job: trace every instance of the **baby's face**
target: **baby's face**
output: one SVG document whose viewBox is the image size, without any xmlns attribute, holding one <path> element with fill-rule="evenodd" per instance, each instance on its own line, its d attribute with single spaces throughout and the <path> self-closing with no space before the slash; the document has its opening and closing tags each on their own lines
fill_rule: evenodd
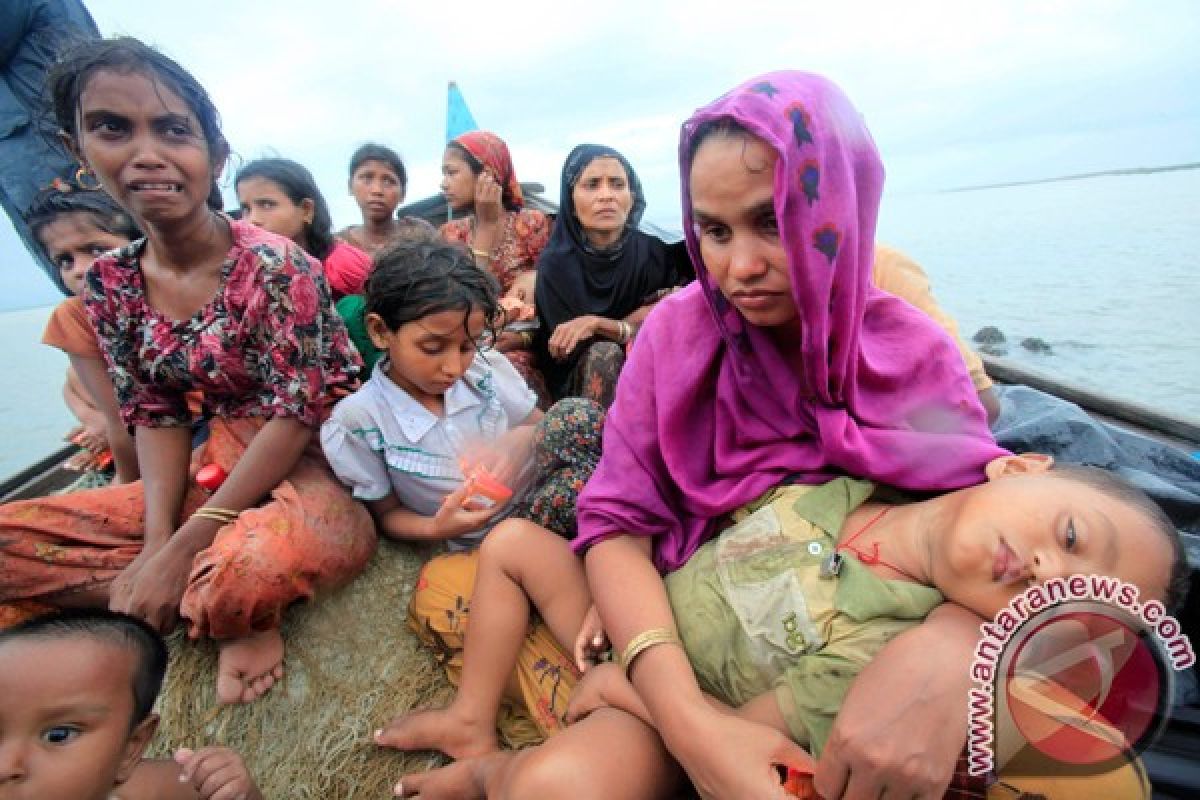
<svg viewBox="0 0 1200 800">
<path fill-rule="evenodd" d="M 144 742 L 135 742 L 129 730 L 133 711 L 132 677 L 135 666 L 133 653 L 117 646 L 85 636 L 18 640 L 0 645 L 0 769 L 0 800 L 105 800 L 117 784 L 124 781 L 139 758 Z"/>
<path fill-rule="evenodd" d="M 536 281 L 536 272 L 532 271 L 526 271 L 517 275 L 510 288 L 505 294 L 506 297 L 513 297 L 520 300 L 524 303 L 532 305 L 534 301 Z"/>
<path fill-rule="evenodd" d="M 947 598 L 990 618 L 1028 587 L 1077 574 L 1111 576 L 1138 587 L 1141 602 L 1164 597 L 1171 564 L 1170 545 L 1140 510 L 1101 490 L 1053 472 L 1006 476 L 963 491 L 940 545 L 934 547 L 931 564 L 933 581 Z"/>
</svg>

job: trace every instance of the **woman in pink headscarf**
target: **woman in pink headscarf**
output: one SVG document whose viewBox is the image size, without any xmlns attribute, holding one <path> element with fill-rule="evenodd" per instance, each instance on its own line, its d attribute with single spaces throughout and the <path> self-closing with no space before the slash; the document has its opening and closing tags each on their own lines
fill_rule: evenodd
<svg viewBox="0 0 1200 800">
<path fill-rule="evenodd" d="M 780 790 L 770 765 L 796 759 L 796 745 L 772 727 L 735 717 L 706 703 L 683 648 L 667 645 L 674 623 L 662 576 L 677 569 L 739 509 L 782 483 L 821 483 L 846 474 L 913 491 L 945 491 L 983 482 L 986 463 L 1005 454 L 991 439 L 985 414 L 952 340 L 920 311 L 871 285 L 875 227 L 883 180 L 882 165 L 860 116 L 836 86 L 817 76 L 787 71 L 758 77 L 700 110 L 683 126 L 680 145 L 685 234 L 699 280 L 661 302 L 647 319 L 625 366 L 605 428 L 603 458 L 579 501 L 577 550 L 583 553 L 597 612 L 615 653 L 638 652 L 630 675 L 655 724 L 654 730 L 616 709 L 600 708 L 534 752 L 475 764 L 475 777 L 490 796 L 666 797 L 678 788 L 678 761 L 705 798 L 775 797 Z M 943 605 L 925 623 L 894 640 L 862 675 L 878 668 L 889 676 L 886 694 L 877 680 L 856 681 L 826 747 L 817 788 L 830 797 L 932 797 L 944 787 L 965 734 L 965 701 L 976 618 Z M 421 784 L 420 796 L 437 796 L 430 784 Z"/>
<path fill-rule="evenodd" d="M 1003 454 L 988 431 L 985 414 L 952 341 L 918 310 L 871 286 L 875 228 L 884 169 L 860 116 L 838 89 L 825 79 L 800 73 L 775 73 L 750 81 L 695 114 L 683 127 L 680 148 L 687 246 L 701 280 L 670 298 L 647 321 L 626 369 L 606 425 L 603 458 L 579 503 L 579 550 L 587 552 L 588 576 L 600 617 L 617 654 L 643 632 L 673 625 L 660 573 L 674 571 L 720 528 L 723 517 L 783 482 L 819 483 L 842 473 L 909 490 L 948 490 L 980 483 L 987 462 Z M 632 676 L 669 749 L 703 790 L 726 797 L 731 785 L 749 789 L 756 773 L 741 761 L 756 752 L 733 743 L 751 737 L 766 749 L 779 739 L 764 728 L 760 738 L 707 707 L 682 649 L 655 646 L 642 655 Z M 927 640 L 921 660 L 937 670 L 946 634 L 952 639 L 957 618 L 932 618 L 879 657 L 919 682 L 921 669 L 894 654 L 912 640 Z M 894 790 L 887 778 L 864 775 L 838 743 L 854 732 L 854 716 L 834 731 L 825 752 L 850 765 L 835 777 L 838 763 L 824 763 L 826 794 L 838 796 L 849 779 L 858 793 L 869 780 Z M 962 691 L 947 699 L 929 694 L 927 719 L 940 721 L 938 701 L 964 723 L 968 658 L 962 660 Z M 903 731 L 888 727 L 889 711 L 910 700 L 901 693 L 877 709 L 881 737 L 898 739 L 923 727 L 921 720 L 905 719 Z M 947 779 L 962 738 L 939 751 L 934 738 L 916 742 L 917 751 L 947 761 L 926 770 Z M 852 707 L 864 681 L 857 682 L 846 705 Z"/>
</svg>

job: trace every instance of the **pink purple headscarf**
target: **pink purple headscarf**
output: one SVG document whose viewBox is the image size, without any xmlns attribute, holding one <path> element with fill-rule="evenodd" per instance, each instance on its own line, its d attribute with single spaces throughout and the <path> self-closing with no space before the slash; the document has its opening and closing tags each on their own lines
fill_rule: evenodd
<svg viewBox="0 0 1200 800">
<path fill-rule="evenodd" d="M 784 71 L 753 79 L 697 112 L 682 126 L 680 151 L 686 244 L 699 278 L 693 285 L 663 301 L 645 322 L 625 368 L 605 428 L 602 461 L 579 500 L 577 550 L 621 533 L 654 536 L 656 565 L 665 572 L 677 569 L 713 534 L 717 519 L 784 482 L 818 483 L 844 474 L 910 490 L 949 490 L 982 482 L 986 463 L 1007 453 L 993 442 L 981 404 L 954 343 L 932 320 L 906 303 L 871 286 L 875 228 L 883 181 L 883 167 L 860 115 L 836 86 L 818 75 Z M 774 176 L 774 205 L 789 263 L 801 337 L 800 357 L 783 353 L 763 330 L 747 323 L 722 294 L 703 263 L 691 209 L 689 180 L 694 138 L 708 122 L 729 117 L 779 153 Z"/>
</svg>

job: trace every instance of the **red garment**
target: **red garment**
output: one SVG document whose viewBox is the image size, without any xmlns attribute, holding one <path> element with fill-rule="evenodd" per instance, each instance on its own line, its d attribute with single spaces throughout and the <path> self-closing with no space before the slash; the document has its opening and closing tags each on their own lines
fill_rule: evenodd
<svg viewBox="0 0 1200 800">
<path fill-rule="evenodd" d="M 332 474 L 315 438 L 298 463 L 261 505 L 243 511 L 234 522 L 219 529 L 211 545 L 197 555 L 179 608 L 193 637 L 239 638 L 255 630 L 278 629 L 283 611 L 292 603 L 346 583 L 362 571 L 374 550 L 376 541 L 373 522 L 363 506 L 355 502 Z M 53 603 L 60 594 L 108 587 L 141 551 L 144 532 L 144 495 L 142 481 L 9 504 L 0 507 L 0 606 L 28 601 Z M 194 463 L 217 463 L 230 473 L 265 419 L 212 420 L 210 437 Z M 191 482 L 181 513 L 184 519 L 209 498 L 206 492 Z"/>
<path fill-rule="evenodd" d="M 230 221 L 233 243 L 222 269 L 219 287 L 213 299 L 187 320 L 172 320 L 148 304 L 140 262 L 145 239 L 97 260 L 88 274 L 83 300 L 106 360 L 125 424 L 133 426 L 185 426 L 195 422 L 184 401 L 187 392 L 202 392 L 206 412 L 213 417 L 293 417 L 313 427 L 321 421 L 339 394 L 355 389 L 361 362 L 331 301 L 327 282 L 296 243 L 244 222 Z"/>
<path fill-rule="evenodd" d="M 371 256 L 359 248 L 337 239 L 333 247 L 322 261 L 325 276 L 335 300 L 346 295 L 362 293 L 372 267 Z"/>
</svg>

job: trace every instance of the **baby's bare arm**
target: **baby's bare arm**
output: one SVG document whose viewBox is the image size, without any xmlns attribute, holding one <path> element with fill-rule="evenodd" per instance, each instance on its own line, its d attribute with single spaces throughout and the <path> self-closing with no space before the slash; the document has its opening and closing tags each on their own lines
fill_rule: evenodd
<svg viewBox="0 0 1200 800">
<path fill-rule="evenodd" d="M 194 751 L 182 749 L 176 753 L 176 760 L 154 759 L 143 759 L 134 770 L 129 780 L 117 788 L 113 796 L 122 800 L 263 800 L 261 793 L 240 756 L 235 751 L 222 747 L 212 747 Z"/>
</svg>

